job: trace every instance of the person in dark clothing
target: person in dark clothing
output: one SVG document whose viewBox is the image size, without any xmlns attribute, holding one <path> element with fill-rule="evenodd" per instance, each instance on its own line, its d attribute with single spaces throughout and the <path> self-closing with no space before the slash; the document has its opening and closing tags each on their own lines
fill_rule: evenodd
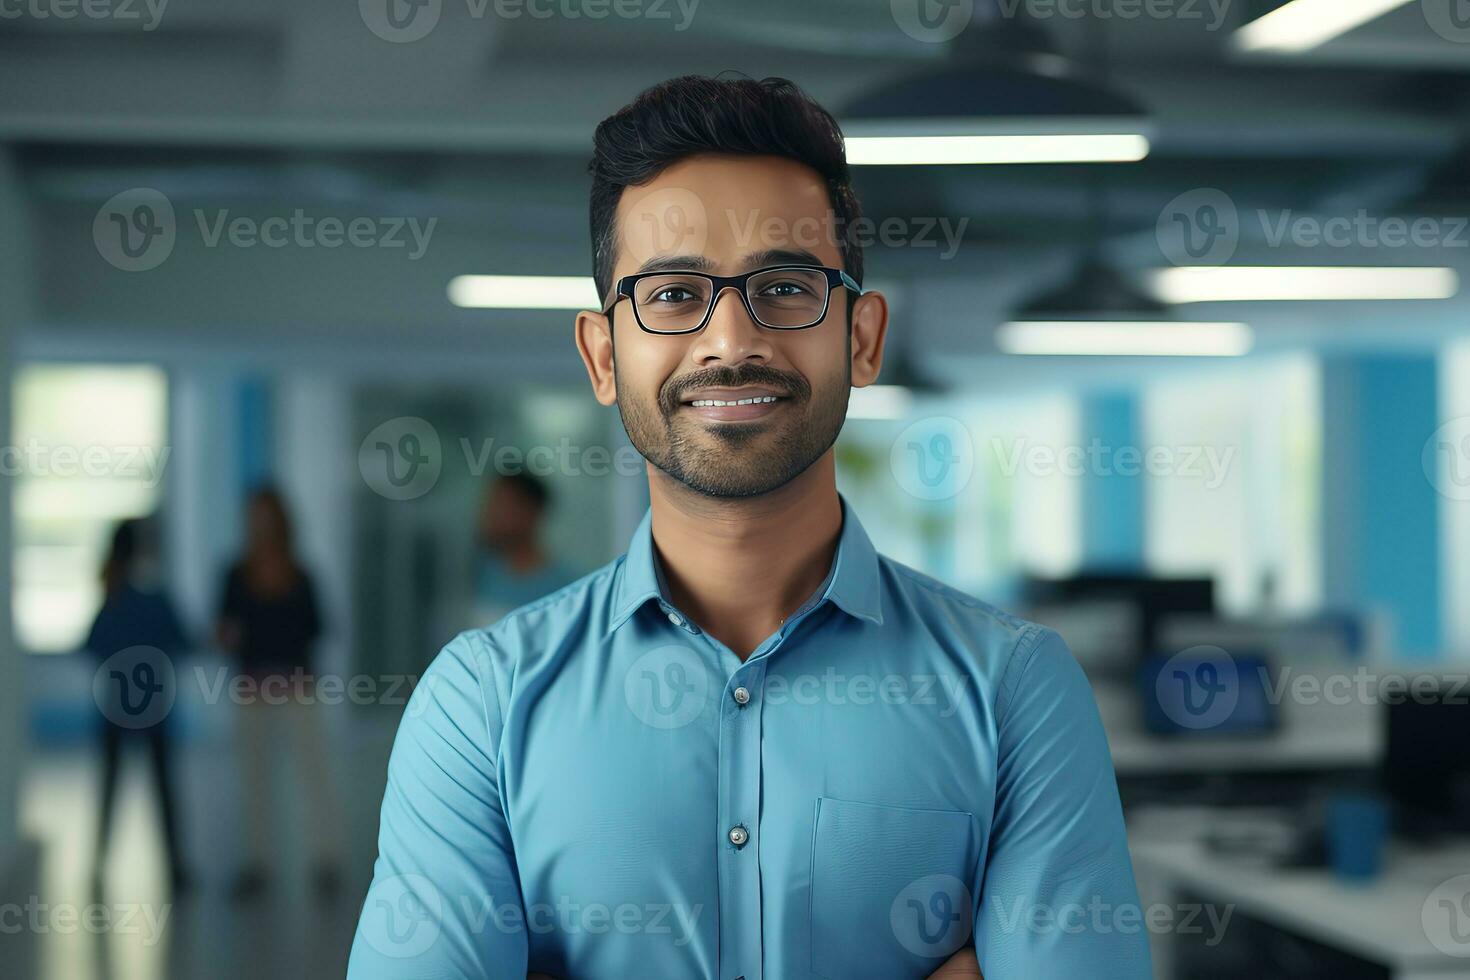
<svg viewBox="0 0 1470 980">
<path fill-rule="evenodd" d="M 153 661 L 175 656 L 186 647 L 186 639 L 172 601 L 157 585 L 158 549 L 154 524 L 143 519 L 128 519 L 117 524 L 101 572 L 105 597 L 88 634 L 85 648 L 102 661 L 141 647 L 151 648 L 143 659 Z M 183 890 L 191 881 L 182 861 L 179 841 L 177 799 L 171 774 L 166 714 L 129 717 L 117 710 L 124 701 L 113 704 L 111 692 L 97 702 L 102 709 L 102 787 L 93 877 L 101 879 L 107 855 L 123 746 L 137 742 L 145 742 L 160 809 L 171 880 L 176 890 Z M 103 691 L 109 691 L 110 678 L 101 678 Z"/>
<path fill-rule="evenodd" d="M 314 691 L 314 647 L 323 627 L 312 579 L 295 554 L 290 517 L 281 494 L 271 486 L 254 490 L 247 502 L 245 551 L 226 573 L 219 608 L 217 635 L 220 645 L 237 659 L 240 671 L 254 682 L 240 710 L 249 855 L 232 888 L 238 898 L 258 895 L 268 884 L 267 854 L 271 844 L 271 765 L 281 754 L 271 745 L 282 729 L 293 740 L 286 754 L 292 755 L 309 805 L 307 833 L 315 838 L 316 862 L 314 882 L 321 892 L 335 892 L 340 881 L 330 823 L 335 809 Z"/>
</svg>

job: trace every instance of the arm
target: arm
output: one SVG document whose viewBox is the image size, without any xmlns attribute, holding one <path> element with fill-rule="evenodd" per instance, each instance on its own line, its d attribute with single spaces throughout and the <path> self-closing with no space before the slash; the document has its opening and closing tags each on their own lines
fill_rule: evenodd
<svg viewBox="0 0 1470 980">
<path fill-rule="evenodd" d="M 977 960 L 975 947 L 966 946 L 957 952 L 938 969 L 930 975 L 929 980 L 983 980 Z"/>
<path fill-rule="evenodd" d="M 993 977 L 1080 976 L 1134 980 L 1151 977 L 1149 948 L 1127 846 L 1126 832 L 1106 738 L 1087 680 L 1060 636 L 1048 629 L 1033 626 L 1012 654 L 997 696 L 998 751 L 996 808 L 974 931 L 978 965 Z"/>
<path fill-rule="evenodd" d="M 362 910 L 348 968 L 348 980 L 521 980 L 526 976 L 528 956 L 523 907 L 508 826 L 501 806 L 496 761 L 502 710 L 490 671 L 488 639 L 481 632 L 466 632 L 449 643 L 426 672 L 405 710 L 392 752 L 382 810 L 375 876 Z"/>
</svg>

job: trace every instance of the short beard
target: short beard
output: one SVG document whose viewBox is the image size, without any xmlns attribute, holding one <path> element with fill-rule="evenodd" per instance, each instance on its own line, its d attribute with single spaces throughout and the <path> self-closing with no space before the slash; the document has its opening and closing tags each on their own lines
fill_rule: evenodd
<svg viewBox="0 0 1470 980">
<path fill-rule="evenodd" d="M 669 380 L 651 405 L 633 396 L 615 375 L 619 412 L 631 443 L 648 462 L 697 494 L 718 498 L 747 498 L 772 493 L 803 473 L 833 446 L 845 419 L 850 391 L 850 366 L 837 395 L 815 402 L 810 384 L 798 375 L 749 364 L 739 368 L 717 368 Z M 771 429 L 747 424 L 718 425 L 705 429 L 720 445 L 706 447 L 692 440 L 687 429 L 675 424 L 683 393 L 696 387 L 736 387 L 759 383 L 776 387 L 789 395 L 788 404 L 776 411 L 792 414 L 771 445 L 758 452 L 751 447 Z"/>
</svg>

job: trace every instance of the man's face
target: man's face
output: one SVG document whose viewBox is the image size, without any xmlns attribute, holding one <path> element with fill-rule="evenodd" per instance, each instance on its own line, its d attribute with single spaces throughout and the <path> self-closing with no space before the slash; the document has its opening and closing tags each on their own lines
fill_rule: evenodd
<svg viewBox="0 0 1470 980">
<path fill-rule="evenodd" d="M 735 289 L 720 293 L 707 326 L 695 334 L 657 335 L 641 330 L 626 297 L 613 309 L 611 346 L 617 405 L 632 444 L 654 466 L 697 492 L 714 497 L 748 497 L 775 491 L 806 470 L 832 446 L 842 426 L 853 381 L 850 341 L 846 321 L 851 292 L 834 288 L 824 321 L 806 330 L 772 330 L 753 321 Z M 675 265 L 728 277 L 771 265 L 802 263 L 842 268 L 841 254 L 832 233 L 830 198 L 818 174 L 795 161 L 774 157 L 700 155 L 680 162 L 646 185 L 626 189 L 618 206 L 614 280 L 679 255 L 704 262 Z M 772 398 L 776 400 L 744 405 L 699 404 Z"/>
</svg>

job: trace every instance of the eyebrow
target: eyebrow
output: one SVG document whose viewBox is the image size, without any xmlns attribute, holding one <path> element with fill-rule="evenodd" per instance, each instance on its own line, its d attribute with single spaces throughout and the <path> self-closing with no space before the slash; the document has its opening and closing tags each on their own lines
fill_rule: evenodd
<svg viewBox="0 0 1470 980">
<path fill-rule="evenodd" d="M 823 266 L 823 261 L 813 253 L 804 249 L 766 249 L 746 254 L 741 265 L 746 268 L 759 268 L 772 265 L 806 265 L 818 267 Z M 637 273 L 673 271 L 685 271 L 713 273 L 718 264 L 704 255 L 689 254 L 687 255 L 659 256 L 649 259 L 638 268 Z"/>
</svg>

